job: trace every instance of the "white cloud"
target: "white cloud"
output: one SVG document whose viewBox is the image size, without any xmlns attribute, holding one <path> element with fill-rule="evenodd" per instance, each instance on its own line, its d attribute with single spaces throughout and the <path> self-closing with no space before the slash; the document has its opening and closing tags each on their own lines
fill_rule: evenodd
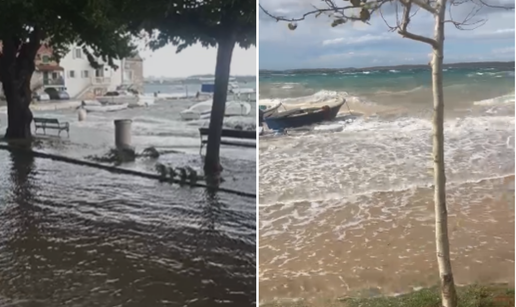
<svg viewBox="0 0 516 307">
<path fill-rule="evenodd" d="M 348 67 L 370 66 L 375 60 L 385 63 L 391 61 L 402 64 L 428 63 L 429 45 L 403 38 L 396 33 L 390 31 L 378 14 L 373 14 L 369 25 L 359 22 L 351 22 L 332 28 L 330 25 L 333 19 L 323 16 L 316 18 L 310 17 L 298 23 L 296 31 L 288 31 L 286 22 L 278 22 L 260 13 L 260 62 L 261 68 L 281 69 L 285 68 Z M 501 48 L 514 44 L 514 27 L 515 17 L 514 12 L 484 8 L 478 15 L 476 20 L 485 19 L 486 23 L 481 27 L 472 31 L 457 30 L 451 23 L 446 23 L 445 62 L 459 61 L 471 59 L 480 60 L 510 60 L 514 58 L 510 52 L 500 53 L 491 52 L 492 49 Z M 317 0 L 260 0 L 261 5 L 273 13 L 280 11 L 282 16 L 297 17 L 313 9 L 312 5 L 324 6 L 324 2 Z M 412 20 L 408 30 L 419 35 L 433 36 L 434 21 L 431 15 L 421 10 Z M 452 8 L 454 19 L 464 18 L 470 11 L 471 5 L 467 4 Z M 397 20 L 393 4 L 385 7 L 384 16 L 391 24 Z M 489 0 L 507 3 L 515 0 Z M 472 54 L 476 47 L 482 49 Z M 338 3 L 342 0 L 332 0 Z"/>
<path fill-rule="evenodd" d="M 492 50 L 492 53 L 497 54 L 514 54 L 515 52 L 515 47 L 507 47 L 503 48 L 496 48 Z"/>
<path fill-rule="evenodd" d="M 148 51 L 141 52 L 144 59 L 144 76 L 150 76 L 183 77 L 200 74 L 214 74 L 215 70 L 217 48 L 206 49 L 200 45 L 194 45 L 177 54 L 174 46 L 166 46 L 154 52 Z M 236 47 L 234 48 L 231 66 L 231 75 L 256 75 L 256 47 L 246 50 Z"/>
<path fill-rule="evenodd" d="M 378 41 L 389 39 L 389 37 L 384 35 L 385 36 L 366 34 L 362 36 L 348 37 L 347 38 L 343 37 L 332 39 L 323 40 L 322 44 L 323 46 L 330 45 L 334 45 L 338 44 L 345 45 L 352 45 L 365 43 L 369 42 Z"/>
</svg>

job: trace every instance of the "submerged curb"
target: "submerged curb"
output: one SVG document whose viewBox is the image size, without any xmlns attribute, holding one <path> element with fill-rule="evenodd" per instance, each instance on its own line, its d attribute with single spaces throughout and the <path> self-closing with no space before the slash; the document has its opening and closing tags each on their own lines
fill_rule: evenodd
<svg viewBox="0 0 516 307">
<path fill-rule="evenodd" d="M 22 147 L 0 144 L 0 150 L 17 151 L 33 155 L 36 157 L 54 160 L 67 163 L 96 168 L 108 171 L 114 173 L 124 174 L 173 183 L 186 185 L 187 183 L 181 181 L 181 180 L 169 178 L 164 178 L 159 175 L 116 167 L 92 162 L 84 160 L 72 158 L 54 154 L 45 153 Z M 216 188 L 218 192 L 222 192 L 250 198 L 256 198 L 256 194 L 240 191 L 224 188 L 219 188 L 200 183 L 188 183 L 188 186 L 200 188 Z"/>
</svg>

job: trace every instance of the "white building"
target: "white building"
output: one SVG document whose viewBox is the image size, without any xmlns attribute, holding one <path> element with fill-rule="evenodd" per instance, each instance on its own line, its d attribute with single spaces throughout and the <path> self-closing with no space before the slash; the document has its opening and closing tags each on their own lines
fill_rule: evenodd
<svg viewBox="0 0 516 307">
<path fill-rule="evenodd" d="M 116 70 L 112 69 L 109 65 L 103 64 L 101 68 L 95 69 L 91 66 L 86 56 L 81 48 L 72 47 L 69 53 L 61 59 L 59 63 L 64 69 L 64 81 L 66 89 L 71 98 L 93 98 L 93 96 L 103 95 L 105 92 L 116 89 L 116 87 L 122 84 L 122 76 L 121 61 L 115 59 L 115 64 L 120 67 Z"/>
</svg>

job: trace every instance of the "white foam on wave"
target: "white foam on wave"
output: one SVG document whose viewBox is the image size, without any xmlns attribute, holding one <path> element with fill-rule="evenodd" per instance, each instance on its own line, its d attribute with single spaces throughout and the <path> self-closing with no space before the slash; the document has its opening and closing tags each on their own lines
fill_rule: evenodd
<svg viewBox="0 0 516 307">
<path fill-rule="evenodd" d="M 321 90 L 311 95 L 293 98 L 285 98 L 259 99 L 259 105 L 269 106 L 273 106 L 281 103 L 287 105 L 304 105 L 317 104 L 322 103 L 328 101 L 334 101 L 337 99 L 345 99 L 350 102 L 367 105 L 368 104 L 375 104 L 359 97 L 350 95 L 350 94 L 344 91 L 339 91 Z"/>
<path fill-rule="evenodd" d="M 379 191 L 404 189 L 421 186 L 427 186 L 432 183 L 431 137 L 432 129 L 430 121 L 416 118 L 400 118 L 393 121 L 358 119 L 351 123 L 346 123 L 342 132 L 322 134 L 318 133 L 265 140 L 260 145 L 260 196 L 262 205 L 295 201 L 308 201 L 324 199 L 345 199 L 354 195 Z M 496 117 L 469 117 L 450 120 L 445 123 L 445 152 L 448 182 L 454 182 L 486 178 L 514 173 L 514 116 L 498 116 Z"/>
<path fill-rule="evenodd" d="M 509 93 L 511 94 L 508 94 L 492 98 L 473 102 L 474 105 L 483 106 L 503 105 L 506 104 L 514 104 L 515 102 L 515 94 L 513 93 Z"/>
</svg>

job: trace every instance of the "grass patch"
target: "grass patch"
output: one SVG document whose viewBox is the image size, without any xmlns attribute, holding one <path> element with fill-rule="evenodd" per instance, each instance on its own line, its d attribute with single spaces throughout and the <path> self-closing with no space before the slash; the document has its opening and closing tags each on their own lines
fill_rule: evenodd
<svg viewBox="0 0 516 307">
<path fill-rule="evenodd" d="M 370 298 L 346 298 L 333 300 L 325 302 L 312 303 L 301 301 L 284 303 L 280 302 L 273 302 L 262 305 L 262 307 L 441 307 L 439 291 L 437 287 L 433 287 L 397 296 L 389 296 L 391 297 L 382 296 Z M 511 307 L 515 306 L 515 298 L 514 287 L 506 285 L 471 285 L 457 288 L 459 300 L 458 307 Z"/>
</svg>

